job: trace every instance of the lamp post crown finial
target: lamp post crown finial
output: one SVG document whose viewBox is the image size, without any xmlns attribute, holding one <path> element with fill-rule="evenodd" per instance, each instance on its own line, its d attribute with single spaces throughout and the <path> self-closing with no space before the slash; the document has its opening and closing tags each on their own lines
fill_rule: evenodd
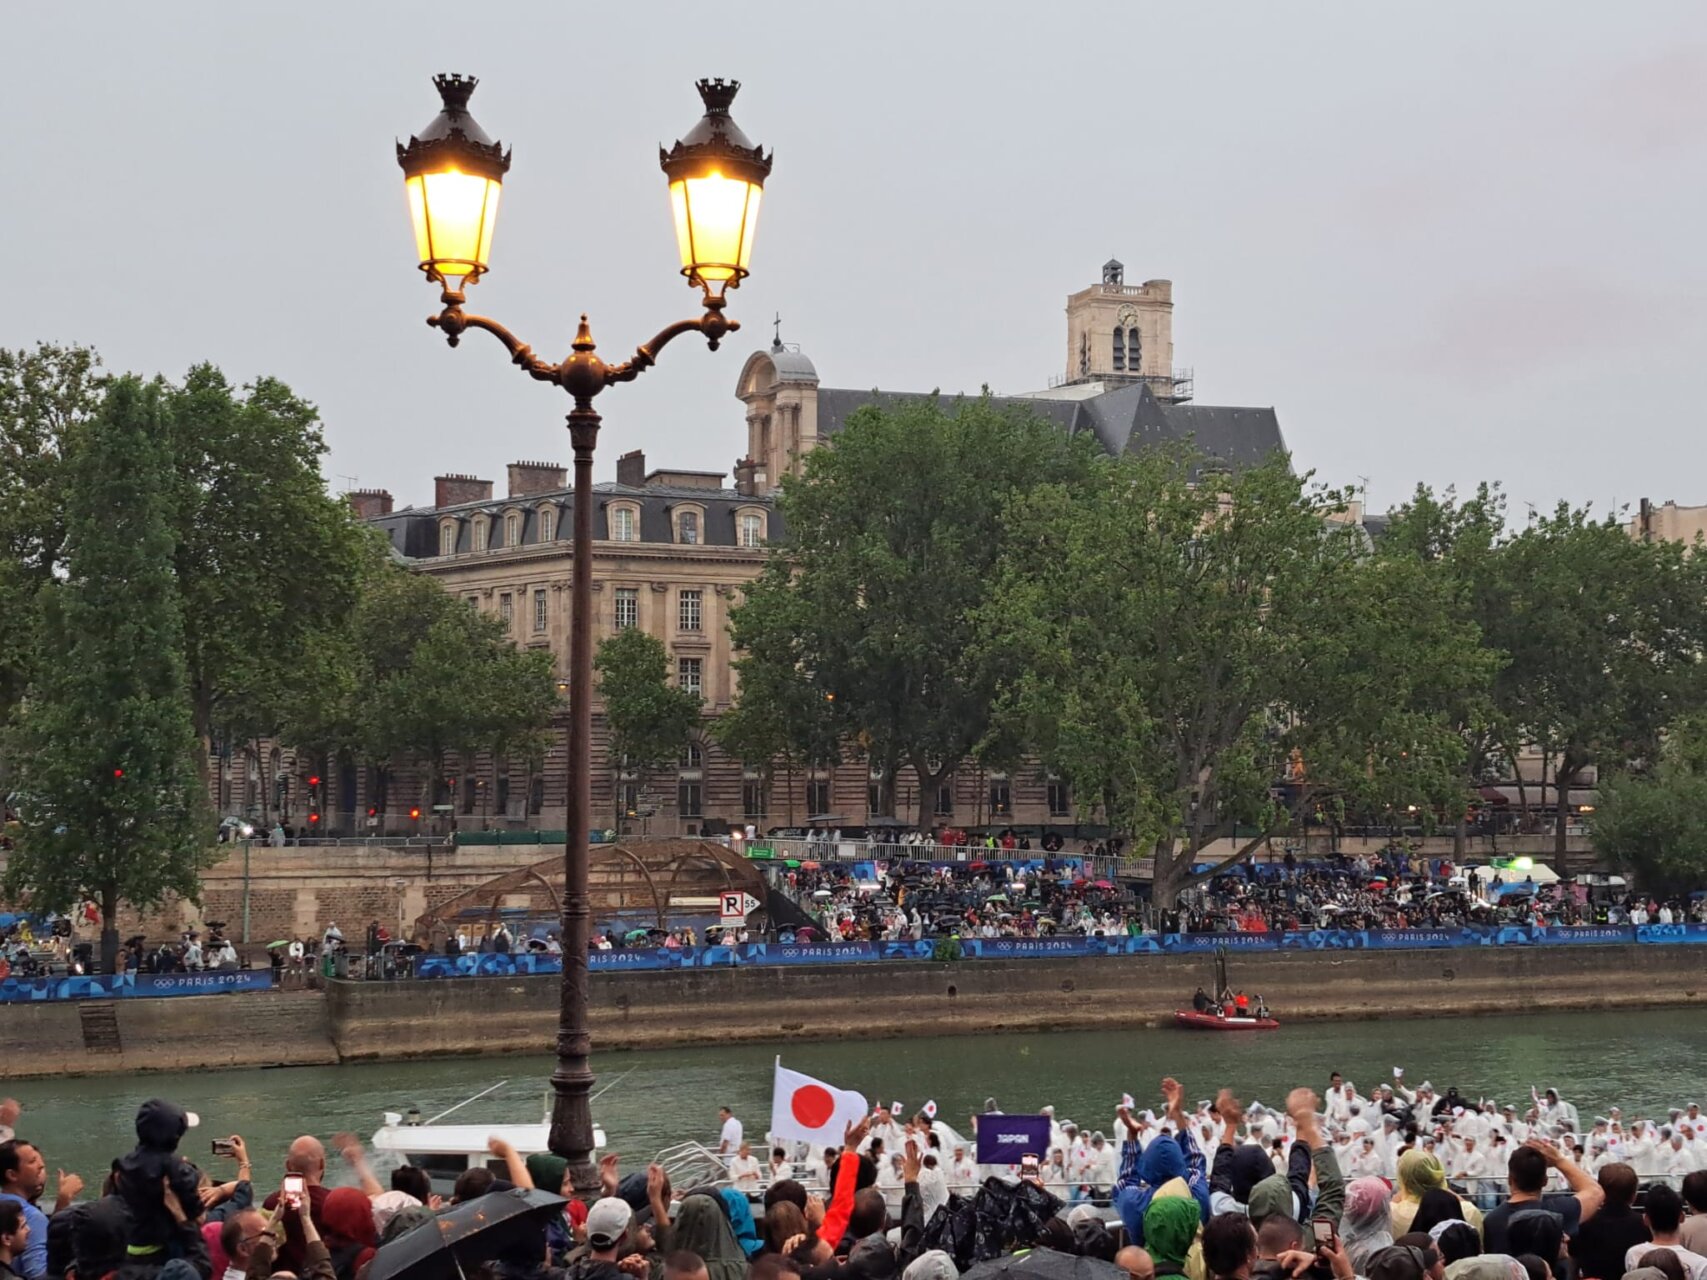
<svg viewBox="0 0 1707 1280">
<path fill-rule="evenodd" d="M 466 110 L 468 102 L 479 81 L 475 76 L 456 73 L 441 73 L 433 77 L 433 81 L 440 93 L 445 107 L 454 110 Z"/>
<path fill-rule="evenodd" d="M 731 104 L 740 87 L 740 81 L 731 79 L 716 78 L 698 80 L 696 84 L 708 113 L 714 115 L 727 115 Z"/>
</svg>

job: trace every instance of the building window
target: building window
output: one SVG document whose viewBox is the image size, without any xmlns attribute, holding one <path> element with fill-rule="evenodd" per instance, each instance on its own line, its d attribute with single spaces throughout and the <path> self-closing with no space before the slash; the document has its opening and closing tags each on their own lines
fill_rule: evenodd
<svg viewBox="0 0 1707 1280">
<path fill-rule="evenodd" d="M 446 522 L 441 525 L 440 534 L 440 546 L 439 555 L 444 556 L 455 555 L 457 539 L 457 525 L 453 522 Z"/>
<path fill-rule="evenodd" d="M 533 629 L 537 634 L 546 631 L 548 618 L 547 593 L 545 589 L 535 589 L 533 593 Z"/>
<path fill-rule="evenodd" d="M 934 812 L 936 816 L 949 817 L 954 814 L 954 785 L 952 779 L 939 785 L 935 801 Z"/>
<path fill-rule="evenodd" d="M 989 809 L 991 818 L 1011 816 L 1011 787 L 1008 779 L 1001 775 L 992 775 L 989 780 Z"/>
<path fill-rule="evenodd" d="M 762 774 L 753 770 L 743 770 L 743 815 L 750 820 L 763 820 L 767 815 L 768 788 Z"/>
<path fill-rule="evenodd" d="M 683 818 L 699 818 L 702 814 L 702 784 L 698 781 L 684 780 L 678 781 L 678 815 Z"/>
<path fill-rule="evenodd" d="M 694 545 L 700 543 L 700 518 L 697 511 L 681 511 L 678 516 L 678 536 L 680 543 Z"/>
<path fill-rule="evenodd" d="M 678 594 L 678 629 L 685 632 L 697 632 L 701 631 L 702 613 L 702 592 L 698 589 L 682 589 Z"/>
<path fill-rule="evenodd" d="M 1139 330 L 1135 327 L 1128 331 L 1128 363 L 1130 371 L 1136 373 L 1140 371 L 1141 353 L 1141 339 Z"/>
<path fill-rule="evenodd" d="M 1053 817 L 1065 817 L 1071 814 L 1071 801 L 1070 788 L 1066 781 L 1057 777 L 1050 777 L 1047 781 L 1047 806 L 1049 815 Z"/>
<path fill-rule="evenodd" d="M 696 695 L 701 694 L 702 658 L 678 658 L 678 688 Z"/>
<path fill-rule="evenodd" d="M 679 757 L 679 767 L 688 770 L 697 770 L 703 767 L 703 755 L 701 747 L 693 741 L 689 741 L 684 747 Z"/>
<path fill-rule="evenodd" d="M 1117 371 L 1124 371 L 1126 366 L 1124 336 L 1123 329 L 1116 327 L 1113 332 L 1113 369 Z"/>
<path fill-rule="evenodd" d="M 617 588 L 614 592 L 614 624 L 616 631 L 638 626 L 638 588 Z"/>
<path fill-rule="evenodd" d="M 480 599 L 478 595 L 470 595 L 465 598 L 465 602 L 469 608 L 478 610 L 480 605 Z"/>
<path fill-rule="evenodd" d="M 636 512 L 630 507 L 618 507 L 612 509 L 610 518 L 611 540 L 619 542 L 629 542 L 638 541 Z"/>
<path fill-rule="evenodd" d="M 535 775 L 530 782 L 528 808 L 530 814 L 537 815 L 542 812 L 544 795 L 544 781 L 543 776 Z"/>
<path fill-rule="evenodd" d="M 632 818 L 638 816 L 639 804 L 639 784 L 635 781 L 625 781 L 619 784 L 618 794 L 619 806 L 623 816 Z"/>
<path fill-rule="evenodd" d="M 494 802 L 495 812 L 502 816 L 508 816 L 508 811 L 510 799 L 510 779 L 508 763 L 500 766 L 495 780 L 494 793 Z"/>
<path fill-rule="evenodd" d="M 522 543 L 522 535 L 523 523 L 521 513 L 511 512 L 505 516 L 505 525 L 504 546 L 512 548 L 518 546 Z"/>
<path fill-rule="evenodd" d="M 752 512 L 741 515 L 740 530 L 740 546 L 744 548 L 756 548 L 760 546 L 763 536 L 763 517 Z"/>
<path fill-rule="evenodd" d="M 470 815 L 474 813 L 479 789 L 477 781 L 473 776 L 464 776 L 462 783 L 461 814 Z"/>
<path fill-rule="evenodd" d="M 472 549 L 477 552 L 484 552 L 488 547 L 489 522 L 486 517 L 482 516 L 475 519 L 472 526 Z"/>
<path fill-rule="evenodd" d="M 809 816 L 829 813 L 831 805 L 831 783 L 829 779 L 809 779 L 806 784 L 806 808 Z"/>
<path fill-rule="evenodd" d="M 501 593 L 499 597 L 499 617 L 506 631 L 511 629 L 513 621 L 513 596 L 509 593 Z"/>
<path fill-rule="evenodd" d="M 541 543 L 554 541 L 556 532 L 556 513 L 554 508 L 547 507 L 540 510 L 538 520 L 538 534 Z"/>
<path fill-rule="evenodd" d="M 867 806 L 868 816 L 886 816 L 889 810 L 887 781 L 882 770 L 876 767 L 869 769 Z"/>
</svg>

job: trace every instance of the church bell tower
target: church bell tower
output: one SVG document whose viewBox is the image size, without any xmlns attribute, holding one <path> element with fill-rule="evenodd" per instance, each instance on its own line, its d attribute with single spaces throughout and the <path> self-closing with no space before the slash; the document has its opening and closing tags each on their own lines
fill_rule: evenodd
<svg viewBox="0 0 1707 1280">
<path fill-rule="evenodd" d="M 1109 389 L 1141 382 L 1148 383 L 1157 398 L 1169 403 L 1190 399 L 1190 375 L 1176 376 L 1173 363 L 1172 316 L 1173 309 L 1171 280 L 1149 280 L 1140 285 L 1125 284 L 1123 263 L 1113 259 L 1103 265 L 1101 282 L 1073 294 L 1067 299 L 1068 345 L 1064 383 L 1068 385 L 1098 383 Z"/>
</svg>

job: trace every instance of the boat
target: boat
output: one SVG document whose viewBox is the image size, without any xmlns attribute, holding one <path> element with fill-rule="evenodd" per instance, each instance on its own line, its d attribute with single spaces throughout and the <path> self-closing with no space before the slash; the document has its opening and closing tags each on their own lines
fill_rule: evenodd
<svg viewBox="0 0 1707 1280">
<path fill-rule="evenodd" d="M 371 1150 L 388 1158 L 389 1163 L 419 1167 L 427 1173 L 435 1192 L 448 1196 L 457 1178 L 470 1168 L 487 1167 L 500 1177 L 506 1176 L 504 1162 L 492 1156 L 487 1145 L 492 1137 L 503 1139 L 522 1157 L 549 1151 L 549 1118 L 539 1123 L 463 1123 L 441 1124 L 437 1121 L 508 1083 L 502 1081 L 422 1123 L 418 1111 L 384 1113 L 384 1124 L 372 1137 Z M 604 1130 L 595 1123 L 593 1135 L 595 1152 L 607 1147 Z"/>
<path fill-rule="evenodd" d="M 1190 1029 L 1213 1031 L 1258 1031 L 1279 1029 L 1280 1023 L 1272 1017 L 1228 1016 L 1213 1012 L 1200 1013 L 1192 1010 L 1176 1010 L 1174 1016 L 1177 1025 Z"/>
</svg>

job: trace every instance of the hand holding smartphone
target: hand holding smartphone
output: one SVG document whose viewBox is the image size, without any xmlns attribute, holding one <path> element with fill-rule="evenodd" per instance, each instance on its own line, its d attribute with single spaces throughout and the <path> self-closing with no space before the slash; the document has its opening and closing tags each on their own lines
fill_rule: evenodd
<svg viewBox="0 0 1707 1280">
<path fill-rule="evenodd" d="M 304 1175 L 298 1174 L 285 1174 L 281 1190 L 282 1199 L 293 1208 L 299 1208 L 306 1195 L 306 1181 Z"/>
</svg>

